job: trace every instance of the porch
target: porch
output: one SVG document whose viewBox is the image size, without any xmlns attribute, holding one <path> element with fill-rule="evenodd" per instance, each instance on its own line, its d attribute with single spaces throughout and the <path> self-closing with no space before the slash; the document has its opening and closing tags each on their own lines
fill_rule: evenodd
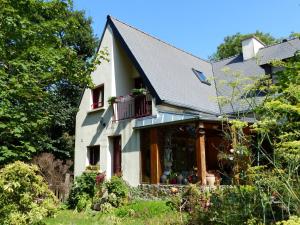
<svg viewBox="0 0 300 225">
<path fill-rule="evenodd" d="M 156 126 L 151 127 L 140 130 L 141 167 L 141 184 L 177 184 L 181 185 L 199 182 L 203 185 L 207 185 L 207 175 L 214 175 L 219 183 L 220 179 L 220 166 L 218 162 L 218 152 L 230 149 L 230 144 L 224 139 L 221 124 L 218 122 L 203 122 L 197 120 L 193 121 L 183 121 L 176 124 Z"/>
</svg>

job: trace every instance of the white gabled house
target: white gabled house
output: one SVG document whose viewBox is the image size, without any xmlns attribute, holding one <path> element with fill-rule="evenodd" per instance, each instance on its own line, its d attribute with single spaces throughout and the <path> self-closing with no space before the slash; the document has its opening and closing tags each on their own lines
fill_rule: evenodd
<svg viewBox="0 0 300 225">
<path fill-rule="evenodd" d="M 101 170 L 106 172 L 108 179 L 114 174 L 122 172 L 123 177 L 131 185 L 135 186 L 142 183 L 176 182 L 187 183 L 189 179 L 199 178 L 204 185 L 206 181 L 206 171 L 218 171 L 217 157 L 218 151 L 228 148 L 222 136 L 219 116 L 223 113 L 234 113 L 239 108 L 244 107 L 238 104 L 219 107 L 216 97 L 222 95 L 230 95 L 231 91 L 228 87 L 218 88 L 218 80 L 224 80 L 228 79 L 222 68 L 227 67 L 233 70 L 238 70 L 248 75 L 272 74 L 272 68 L 269 63 L 271 59 L 284 59 L 293 56 L 296 51 L 300 49 L 300 39 L 294 39 L 270 46 L 266 46 L 254 37 L 242 41 L 243 49 L 243 54 L 216 62 L 208 62 L 181 50 L 113 18 L 108 16 L 99 49 L 107 48 L 109 55 L 109 62 L 103 62 L 91 75 L 95 86 L 93 90 L 88 89 L 84 91 L 76 118 L 75 167 L 75 176 L 79 175 L 90 165 L 100 165 Z"/>
</svg>

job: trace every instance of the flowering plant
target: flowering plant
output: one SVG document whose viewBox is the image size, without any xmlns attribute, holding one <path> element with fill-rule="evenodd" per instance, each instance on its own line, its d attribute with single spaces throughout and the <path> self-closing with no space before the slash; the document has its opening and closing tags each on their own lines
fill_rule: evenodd
<svg viewBox="0 0 300 225">
<path fill-rule="evenodd" d="M 97 174 L 96 179 L 96 185 L 102 184 L 104 182 L 106 175 L 106 171 L 105 171 L 101 173 L 99 173 Z"/>
</svg>

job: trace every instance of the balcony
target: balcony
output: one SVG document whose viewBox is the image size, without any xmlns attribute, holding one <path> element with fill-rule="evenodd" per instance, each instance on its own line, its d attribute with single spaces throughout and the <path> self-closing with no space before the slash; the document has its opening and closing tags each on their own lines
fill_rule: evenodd
<svg viewBox="0 0 300 225">
<path fill-rule="evenodd" d="M 138 118 L 148 116 L 152 114 L 152 99 L 151 95 L 147 93 L 148 94 L 133 95 L 121 96 L 116 98 L 116 100 L 112 103 L 114 112 L 114 116 L 113 121 L 118 121 L 127 119 Z"/>
</svg>

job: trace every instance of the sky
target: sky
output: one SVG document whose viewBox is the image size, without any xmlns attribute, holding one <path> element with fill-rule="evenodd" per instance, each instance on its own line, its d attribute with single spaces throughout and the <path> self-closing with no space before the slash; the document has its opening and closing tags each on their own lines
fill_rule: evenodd
<svg viewBox="0 0 300 225">
<path fill-rule="evenodd" d="M 291 32 L 300 32 L 300 0 L 194 0 L 74 0 L 74 9 L 86 11 L 87 16 L 92 17 L 94 32 L 99 37 L 101 36 L 106 20 L 108 14 L 122 21 L 177 47 L 182 49 L 202 58 L 206 59 L 216 51 L 218 45 L 223 41 L 224 37 L 239 32 L 244 34 L 254 32 L 257 30 L 269 33 L 276 38 L 288 37 Z"/>
</svg>

